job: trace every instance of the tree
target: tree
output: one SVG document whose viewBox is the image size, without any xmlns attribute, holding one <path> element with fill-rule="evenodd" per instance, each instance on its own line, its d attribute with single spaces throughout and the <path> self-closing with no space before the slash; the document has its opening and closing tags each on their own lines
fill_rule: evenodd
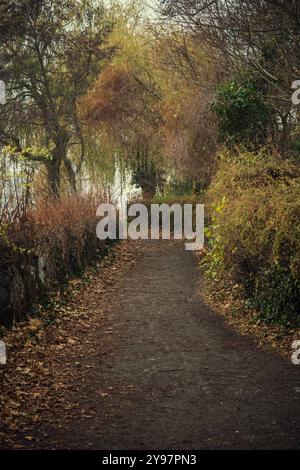
<svg viewBox="0 0 300 470">
<path fill-rule="evenodd" d="M 41 0 L 34 9 L 30 8 L 29 2 L 24 2 L 20 13 L 23 22 L 26 26 L 19 35 L 6 34 L 1 38 L 0 53 L 0 77 L 7 83 L 8 99 L 1 114 L 0 141 L 1 145 L 11 145 L 15 153 L 19 153 L 31 161 L 37 161 L 46 166 L 50 191 L 52 195 L 58 195 L 60 190 L 61 170 L 64 164 L 71 188 L 76 190 L 76 175 L 80 170 L 84 156 L 84 138 L 77 110 L 77 101 L 86 91 L 94 79 L 99 75 L 103 62 L 111 57 L 113 49 L 107 46 L 107 40 L 113 26 L 107 18 L 103 7 L 95 1 L 68 0 L 63 3 L 58 0 Z M 38 147 L 44 149 L 40 153 L 32 150 L 32 142 Z M 26 145 L 30 139 L 30 148 Z"/>
<path fill-rule="evenodd" d="M 31 13 L 33 15 L 37 14 L 42 0 L 2 0 L 0 6 L 0 40 L 2 41 L 4 38 L 24 35 L 25 32 L 28 25 L 24 21 L 24 15 L 26 11 Z"/>
<path fill-rule="evenodd" d="M 160 99 L 159 93 L 153 83 L 125 64 L 118 63 L 107 66 L 93 87 L 81 101 L 81 115 L 90 128 L 97 132 L 100 130 L 105 131 L 116 150 L 122 148 L 133 172 L 133 182 L 141 186 L 144 196 L 152 196 L 160 182 L 162 176 L 154 157 L 157 141 L 156 136 L 160 118 L 157 105 Z"/>
<path fill-rule="evenodd" d="M 162 174 L 160 168 L 170 173 L 197 180 L 199 177 L 206 185 L 210 177 L 215 144 L 215 127 L 211 117 L 209 103 L 216 80 L 217 68 L 205 50 L 200 49 L 191 36 L 182 32 L 171 31 L 168 27 L 155 27 L 144 22 L 137 6 L 133 3 L 128 6 L 124 15 L 122 7 L 115 17 L 116 24 L 111 41 L 119 47 L 111 66 L 107 67 L 93 88 L 81 102 L 81 109 L 89 127 L 98 133 L 105 130 L 109 137 L 110 142 L 124 153 L 134 175 L 134 181 L 144 187 L 144 193 L 152 193 L 160 184 Z"/>
<path fill-rule="evenodd" d="M 232 74 L 236 75 L 246 70 L 259 76 L 265 83 L 267 87 L 265 98 L 275 117 L 274 121 L 274 140 L 284 155 L 290 148 L 290 144 L 297 120 L 298 111 L 293 108 L 291 101 L 291 83 L 299 76 L 300 64 L 299 42 L 300 38 L 300 6 L 298 0 L 288 2 L 281 0 L 194 0 L 187 2 L 183 0 L 167 0 L 162 3 L 161 13 L 177 29 L 187 31 L 200 44 L 206 44 L 211 47 L 211 53 L 214 57 L 216 62 L 220 62 L 228 71 L 229 79 Z"/>
</svg>

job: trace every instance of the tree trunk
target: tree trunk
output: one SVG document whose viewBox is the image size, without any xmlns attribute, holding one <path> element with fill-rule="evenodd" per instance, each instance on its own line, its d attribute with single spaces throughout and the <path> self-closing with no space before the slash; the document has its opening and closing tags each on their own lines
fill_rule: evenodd
<svg viewBox="0 0 300 470">
<path fill-rule="evenodd" d="M 69 159 L 65 155 L 64 162 L 67 173 L 69 184 L 73 192 L 76 193 L 76 176 L 71 163 Z"/>
<path fill-rule="evenodd" d="M 59 197 L 60 189 L 60 162 L 55 162 L 51 161 L 47 166 L 48 176 L 48 185 L 51 198 L 52 197 Z"/>
<path fill-rule="evenodd" d="M 55 140 L 56 145 L 53 151 L 51 161 L 47 164 L 48 174 L 48 183 L 51 197 L 59 197 L 60 193 L 60 188 L 61 178 L 60 174 L 61 168 L 61 163 L 67 159 L 68 135 L 62 130 L 57 136 Z"/>
</svg>

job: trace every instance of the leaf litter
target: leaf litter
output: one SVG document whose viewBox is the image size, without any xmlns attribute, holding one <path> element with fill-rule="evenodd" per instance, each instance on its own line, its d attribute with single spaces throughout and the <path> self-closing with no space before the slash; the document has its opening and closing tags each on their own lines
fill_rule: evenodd
<svg viewBox="0 0 300 470">
<path fill-rule="evenodd" d="M 99 328 L 105 328 L 105 319 L 109 312 L 114 291 L 118 288 L 120 277 L 137 262 L 138 256 L 137 244 L 129 241 L 125 241 L 114 246 L 110 255 L 85 271 L 84 278 L 71 279 L 63 293 L 59 292 L 53 298 L 50 310 L 42 306 L 37 306 L 37 316 L 17 325 L 11 331 L 4 331 L 3 338 L 7 348 L 8 361 L 6 366 L 0 368 L 0 448 L 12 448 L 16 449 L 29 448 L 32 442 L 39 439 L 34 431 L 43 422 L 61 429 L 78 413 L 79 403 L 73 398 L 79 383 L 84 380 L 85 371 L 92 369 L 93 365 L 83 363 L 86 357 L 95 354 L 102 347 L 96 341 L 95 331 Z M 91 419 L 94 414 L 93 410 L 80 409 L 80 415 L 86 419 Z M 109 397 L 109 391 L 103 390 L 99 392 L 99 396 L 103 401 Z M 112 328 L 107 328 L 108 338 L 112 332 Z"/>
</svg>

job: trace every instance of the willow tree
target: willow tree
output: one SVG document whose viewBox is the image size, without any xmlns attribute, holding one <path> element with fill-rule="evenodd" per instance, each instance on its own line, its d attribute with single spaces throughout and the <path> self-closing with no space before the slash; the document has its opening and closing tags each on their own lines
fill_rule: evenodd
<svg viewBox="0 0 300 470">
<path fill-rule="evenodd" d="M 67 0 L 63 2 L 56 0 L 40 0 L 32 9 L 32 2 L 23 2 L 18 14 L 25 27 L 20 29 L 20 34 L 6 34 L 1 37 L 0 50 L 0 78 L 6 82 L 7 90 L 7 103 L 1 110 L 0 135 L 0 144 L 9 146 L 15 154 L 46 165 L 50 192 L 54 195 L 58 195 L 60 190 L 61 170 L 64 165 L 72 189 L 76 190 L 76 175 L 80 170 L 84 155 L 84 138 L 76 104 L 79 97 L 83 95 L 101 70 L 103 62 L 111 57 L 113 49 L 107 45 L 107 39 L 112 29 L 112 25 L 102 5 L 92 0 Z M 34 146 L 43 150 L 32 151 Z"/>
<path fill-rule="evenodd" d="M 159 118 L 159 114 L 156 105 L 159 98 L 156 91 L 149 82 L 144 80 L 136 71 L 126 64 L 114 64 L 106 67 L 94 86 L 81 101 L 81 114 L 88 126 L 96 132 L 100 131 L 104 132 L 116 150 L 121 149 L 126 157 L 134 176 L 133 181 L 142 188 L 143 195 L 152 196 L 160 182 L 160 172 L 154 160 L 154 155 Z"/>
</svg>

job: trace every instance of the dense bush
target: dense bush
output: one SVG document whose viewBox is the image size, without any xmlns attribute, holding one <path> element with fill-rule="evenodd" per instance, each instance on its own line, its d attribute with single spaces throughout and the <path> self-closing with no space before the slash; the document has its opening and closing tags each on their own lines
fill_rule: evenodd
<svg viewBox="0 0 300 470">
<path fill-rule="evenodd" d="M 252 144 L 266 142 L 267 132 L 271 117 L 270 110 L 263 93 L 255 78 L 246 76 L 231 80 L 219 86 L 212 104 L 212 108 L 218 118 L 218 127 L 221 140 L 227 143 L 234 144 L 245 142 Z"/>
<path fill-rule="evenodd" d="M 211 225 L 207 231 L 210 249 L 205 259 L 208 272 L 214 277 L 220 276 L 224 269 L 228 270 L 235 280 L 243 284 L 247 295 L 253 305 L 260 309 L 266 320 L 285 322 L 292 320 L 298 320 L 300 311 L 300 169 L 293 161 L 282 161 L 279 156 L 273 155 L 266 150 L 255 153 L 240 150 L 237 155 L 231 156 L 227 150 L 221 156 L 219 169 L 212 182 L 208 195 L 211 212 Z"/>
<path fill-rule="evenodd" d="M 105 250 L 105 242 L 100 243 L 96 237 L 96 208 L 101 200 L 88 196 L 65 197 L 55 200 L 44 200 L 36 204 L 34 208 L 16 212 L 13 218 L 8 214 L 7 224 L 2 213 L 0 232 L 0 323 L 8 325 L 21 319 L 36 301 L 66 280 L 69 275 L 77 274 L 89 263 L 95 260 L 100 251 Z"/>
</svg>

